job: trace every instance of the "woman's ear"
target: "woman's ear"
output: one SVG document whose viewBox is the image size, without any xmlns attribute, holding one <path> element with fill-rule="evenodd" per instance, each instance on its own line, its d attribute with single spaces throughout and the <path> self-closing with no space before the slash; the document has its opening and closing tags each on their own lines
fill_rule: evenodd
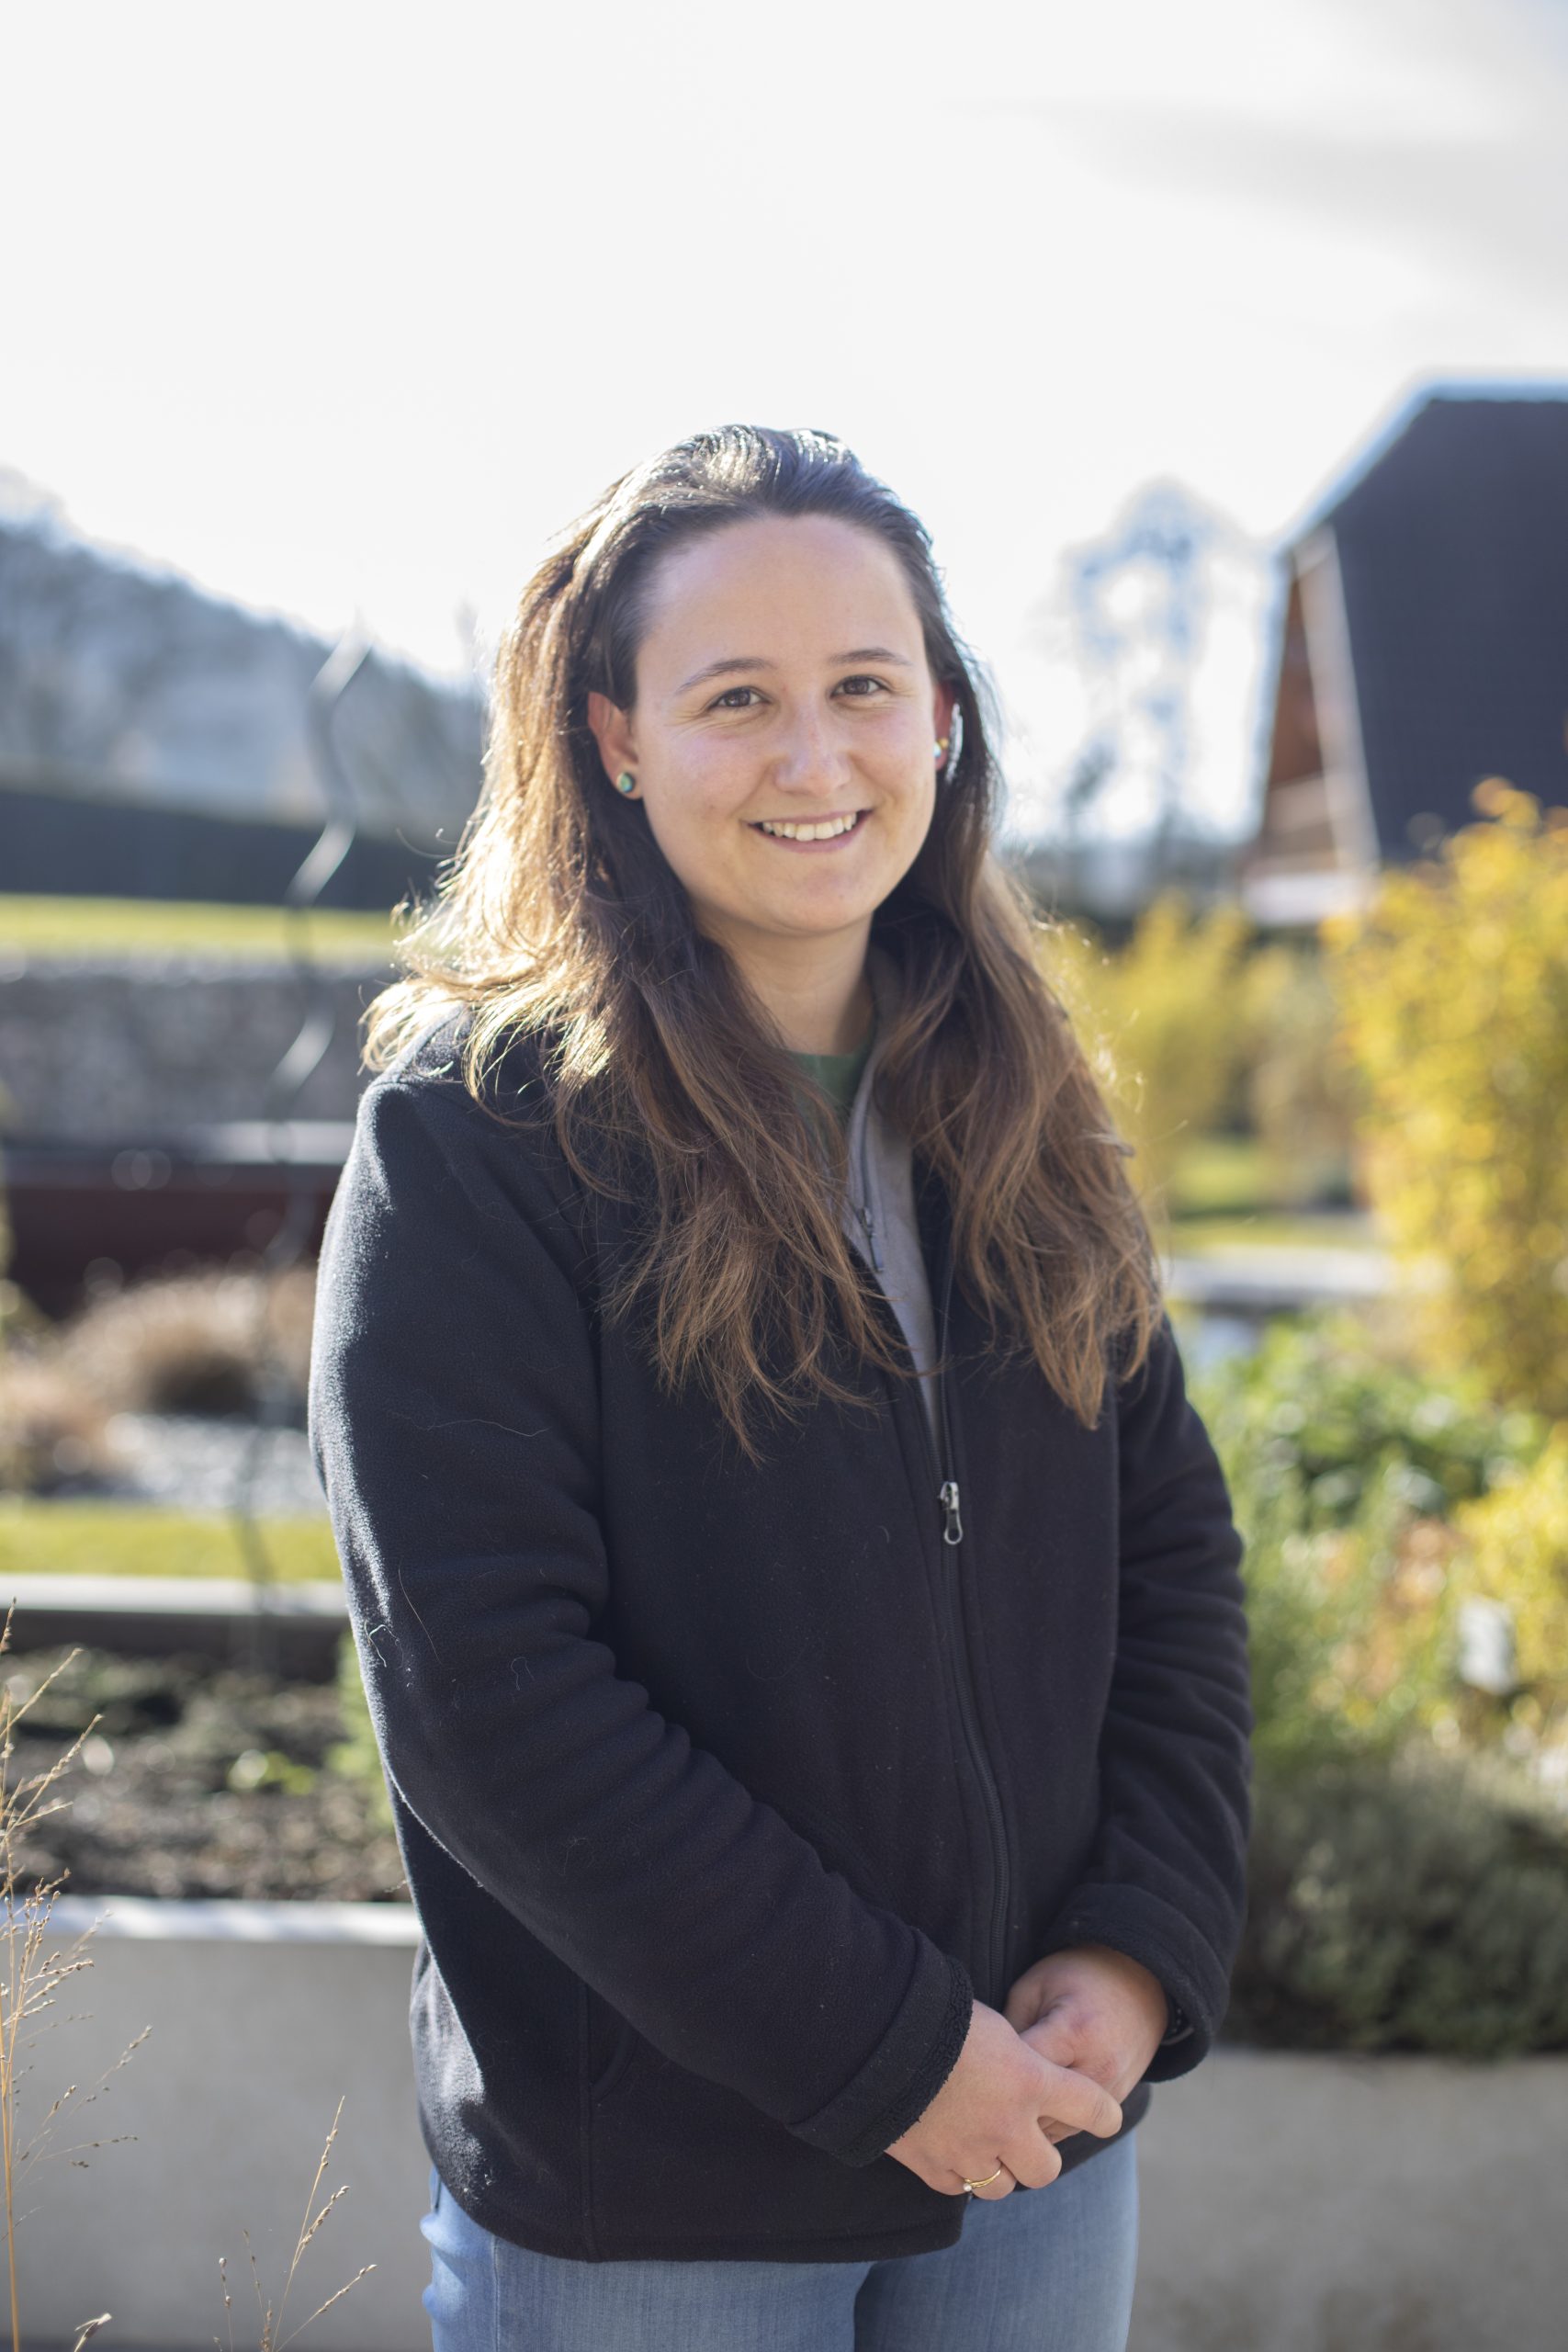
<svg viewBox="0 0 1568 2352">
<path fill-rule="evenodd" d="M 933 738 L 939 741 L 951 739 L 956 699 L 955 690 L 951 684 L 942 683 L 936 685 L 933 695 Z"/>
<path fill-rule="evenodd" d="M 636 774 L 636 754 L 630 716 L 603 694 L 591 690 L 587 697 L 586 719 L 595 740 L 607 777 L 614 783 L 625 773 Z"/>
</svg>

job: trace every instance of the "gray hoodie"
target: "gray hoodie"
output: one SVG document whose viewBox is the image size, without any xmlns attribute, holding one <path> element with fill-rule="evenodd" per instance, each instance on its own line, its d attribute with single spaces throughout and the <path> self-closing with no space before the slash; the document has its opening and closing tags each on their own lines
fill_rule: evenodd
<svg viewBox="0 0 1568 2352">
<path fill-rule="evenodd" d="M 937 1396 L 933 1370 L 937 1358 L 935 1316 L 917 1227 L 910 1141 L 893 1125 L 875 1101 L 876 1075 L 897 999 L 897 969 L 883 951 L 872 950 L 866 971 L 877 1009 L 878 1033 L 857 1088 L 848 1126 L 849 1184 L 843 1216 L 844 1232 L 875 1275 L 895 1313 L 919 1373 L 919 1390 L 935 1437 Z"/>
</svg>

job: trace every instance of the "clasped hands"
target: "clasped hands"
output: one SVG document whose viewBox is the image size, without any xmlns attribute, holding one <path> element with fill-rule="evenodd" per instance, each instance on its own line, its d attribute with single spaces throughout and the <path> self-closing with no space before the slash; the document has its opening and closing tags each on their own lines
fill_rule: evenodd
<svg viewBox="0 0 1568 2352">
<path fill-rule="evenodd" d="M 1019 2186 L 1042 2187 L 1055 2179 L 1062 2166 L 1055 2143 L 1081 2130 L 1110 2139 L 1122 2128 L 1121 2099 L 1143 2077 L 1168 2026 L 1167 1996 L 1150 1971 L 1105 1945 L 1086 1945 L 1057 1951 L 1033 1965 L 1011 1986 L 1001 2014 L 976 2001 L 960 2060 L 929 2108 L 886 2152 L 940 2192 L 962 2195 L 966 2179 L 981 2181 L 1002 2166 L 998 2177 L 973 2193 L 992 2201 Z"/>
</svg>

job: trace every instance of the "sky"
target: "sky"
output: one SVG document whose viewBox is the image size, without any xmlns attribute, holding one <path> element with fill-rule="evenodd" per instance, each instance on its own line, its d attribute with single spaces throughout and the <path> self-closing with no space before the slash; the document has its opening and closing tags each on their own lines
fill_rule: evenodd
<svg viewBox="0 0 1568 2352">
<path fill-rule="evenodd" d="M 0 466 L 55 497 L 81 532 L 332 634 L 356 619 L 389 647 L 448 673 L 479 664 L 542 542 L 631 463 L 698 427 L 738 417 L 837 431 L 929 524 L 961 628 L 994 672 L 1008 715 L 1016 817 L 1046 811 L 1092 714 L 1063 591 L 1069 551 L 1104 537 L 1147 483 L 1179 482 L 1220 530 L 1212 623 L 1195 687 L 1194 808 L 1236 829 L 1254 807 L 1271 548 L 1416 388 L 1428 380 L 1568 381 L 1568 0 L 807 0 L 768 10 L 716 5 L 444 6 L 85 0 L 10 14 L 0 125 Z"/>
</svg>

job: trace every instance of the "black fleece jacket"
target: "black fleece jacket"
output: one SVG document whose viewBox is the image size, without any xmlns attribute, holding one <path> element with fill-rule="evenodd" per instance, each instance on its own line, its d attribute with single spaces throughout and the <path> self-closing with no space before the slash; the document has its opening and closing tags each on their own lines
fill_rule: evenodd
<svg viewBox="0 0 1568 2352">
<path fill-rule="evenodd" d="M 858 1401 L 770 1423 L 752 1465 L 700 1393 L 663 1394 L 637 1327 L 600 1313 L 629 1244 L 628 1211 L 575 1182 L 548 1130 L 534 1050 L 514 1046 L 478 1104 L 457 1074 L 457 1015 L 368 1088 L 322 1250 L 310 1418 L 422 1937 L 412 2018 L 422 2122 L 433 2163 L 467 2212 L 504 2239 L 572 2258 L 872 2259 L 953 2244 L 965 2211 L 883 2153 L 926 2109 L 958 2058 L 975 1995 L 999 2007 L 1014 1977 L 1052 1950 L 1103 1942 L 1149 1967 L 1190 2030 L 1164 2046 L 1123 2109 L 1132 2129 L 1155 2082 L 1196 2065 L 1222 2017 L 1243 1909 L 1251 1721 L 1237 1537 L 1217 1458 L 1188 1398 L 1168 1320 L 1137 1375 L 1112 1379 L 1092 1431 L 1062 1405 L 1032 1363 L 1001 1356 L 953 1277 L 942 1195 L 916 1165 L 920 1224 L 947 1363 L 938 1450 L 913 1385 L 840 1356 Z M 1066 2166 L 1107 2144 L 1081 2133 L 1061 2144 Z"/>
</svg>

